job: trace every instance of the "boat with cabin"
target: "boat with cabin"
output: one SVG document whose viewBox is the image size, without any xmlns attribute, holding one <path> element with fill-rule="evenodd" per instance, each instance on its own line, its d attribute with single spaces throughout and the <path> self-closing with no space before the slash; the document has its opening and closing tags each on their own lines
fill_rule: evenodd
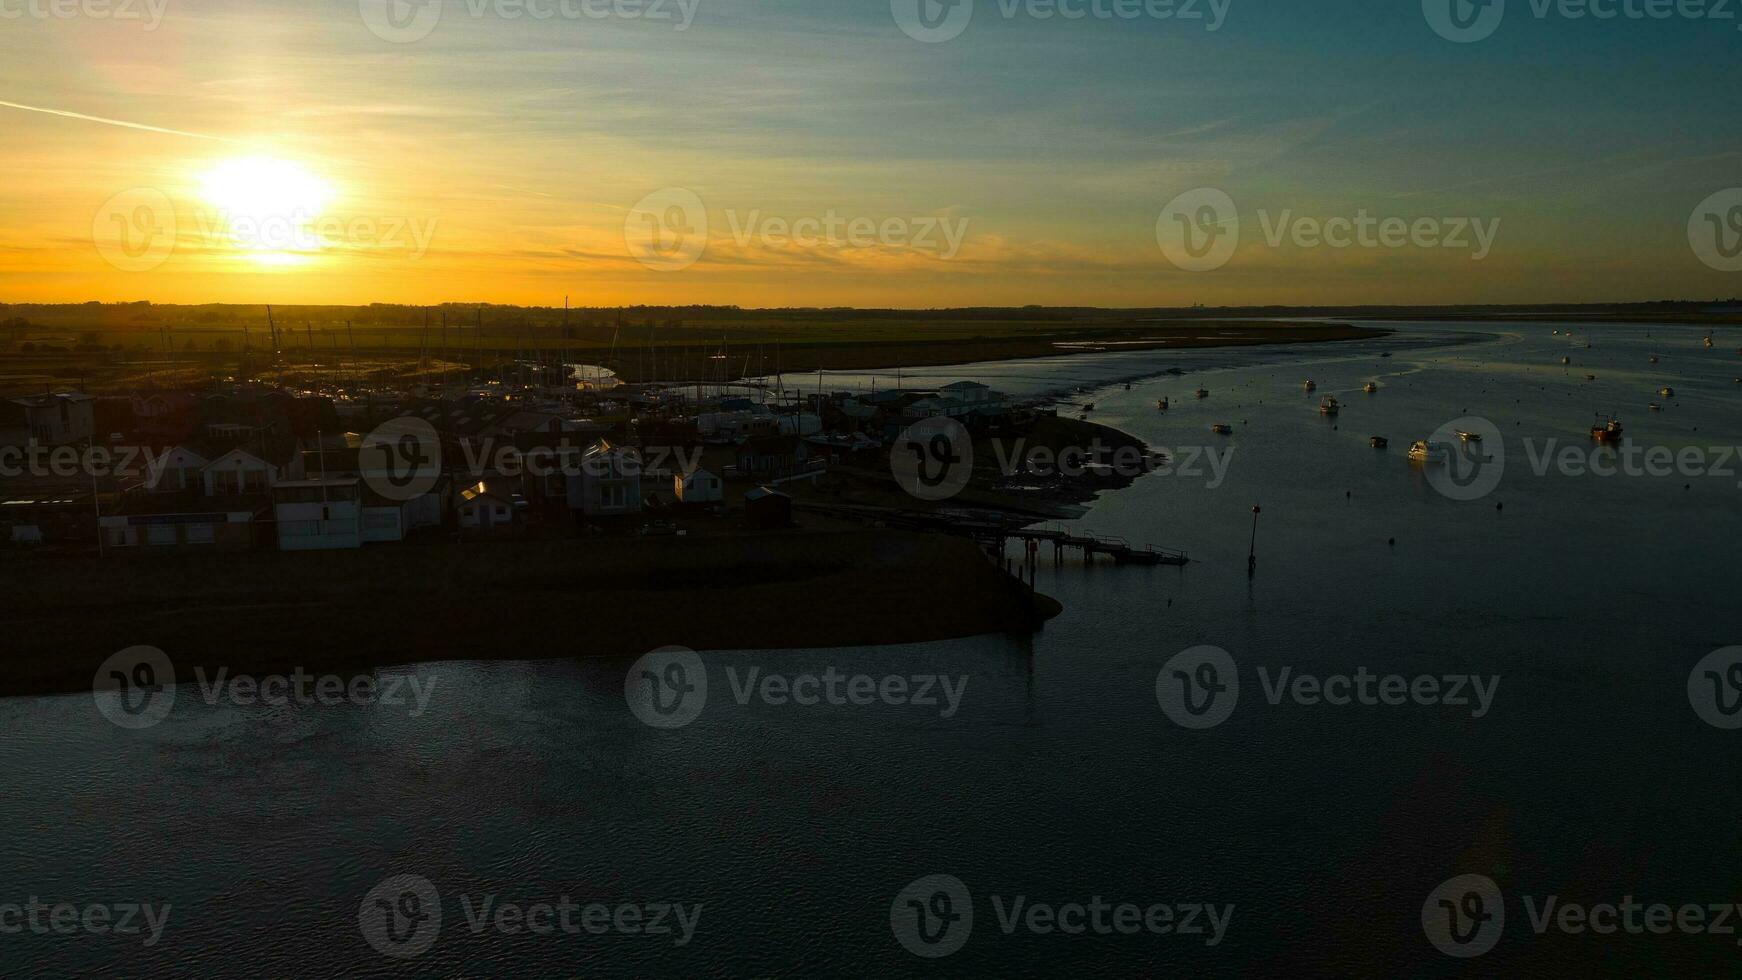
<svg viewBox="0 0 1742 980">
<path fill-rule="evenodd" d="M 1624 434 L 1624 427 L 1618 418 L 1599 414 L 1597 422 L 1591 426 L 1590 432 L 1593 439 L 1600 443 L 1606 443 L 1619 442 Z"/>
</svg>

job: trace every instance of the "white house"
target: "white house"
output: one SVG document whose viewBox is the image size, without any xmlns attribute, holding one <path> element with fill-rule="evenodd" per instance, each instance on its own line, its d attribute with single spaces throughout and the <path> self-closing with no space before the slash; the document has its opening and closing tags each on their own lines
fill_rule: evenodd
<svg viewBox="0 0 1742 980">
<path fill-rule="evenodd" d="M 207 496 L 265 493 L 280 481 L 302 475 L 285 472 L 285 468 L 268 461 L 242 447 L 236 447 L 205 466 L 202 475 Z"/>
<path fill-rule="evenodd" d="M 234 550 L 252 547 L 256 514 L 251 511 L 216 511 L 180 513 L 140 513 L 103 516 L 100 520 L 104 547 L 111 552 L 161 548 L 180 548 Z"/>
<path fill-rule="evenodd" d="M 723 484 L 720 477 L 705 469 L 697 469 L 687 474 L 680 473 L 673 475 L 674 495 L 679 502 L 689 504 L 710 504 L 723 502 Z"/>
<path fill-rule="evenodd" d="M 443 477 L 431 491 L 408 500 L 393 500 L 374 492 L 366 486 L 364 492 L 362 540 L 366 543 L 402 542 L 412 531 L 427 527 L 439 527 L 442 523 L 449 490 L 447 478 Z"/>
<path fill-rule="evenodd" d="M 23 446 L 32 442 L 46 446 L 59 446 L 87 442 L 92 439 L 94 430 L 95 398 L 81 393 L 54 393 L 9 399 L 0 415 L 0 432 L 5 434 L 5 444 Z"/>
<path fill-rule="evenodd" d="M 489 530 L 512 525 L 514 521 L 514 504 L 510 494 L 496 490 L 488 482 L 480 482 L 460 491 L 458 495 L 458 523 L 463 530 Z"/>
<path fill-rule="evenodd" d="M 941 387 L 940 395 L 973 406 L 995 401 L 995 394 L 989 386 L 972 381 L 960 381 Z"/>
<path fill-rule="evenodd" d="M 154 492 L 175 493 L 199 490 L 204 486 L 204 472 L 211 462 L 199 453 L 186 446 L 178 446 L 160 455 L 150 463 L 146 471 L 145 488 Z"/>
<path fill-rule="evenodd" d="M 614 516 L 640 513 L 643 506 L 641 487 L 642 462 L 637 452 L 601 440 L 582 454 L 577 473 L 569 473 L 567 499 L 570 508 L 590 517 Z"/>
<path fill-rule="evenodd" d="M 277 524 L 279 548 L 284 551 L 353 549 L 362 545 L 360 480 L 353 478 L 327 478 L 321 479 L 281 482 L 272 489 Z"/>
</svg>

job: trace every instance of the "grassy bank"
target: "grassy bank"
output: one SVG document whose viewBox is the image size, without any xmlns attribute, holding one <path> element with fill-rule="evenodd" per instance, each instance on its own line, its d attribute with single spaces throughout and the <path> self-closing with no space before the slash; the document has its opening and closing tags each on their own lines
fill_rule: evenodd
<svg viewBox="0 0 1742 980">
<path fill-rule="evenodd" d="M 598 655 L 634 655 L 669 644 L 708 649 L 814 648 L 919 642 L 1001 632 L 1031 632 L 1059 609 L 1053 600 L 1032 596 L 994 566 L 966 539 L 882 531 L 842 530 L 680 539 L 586 540 L 386 547 L 355 552 L 199 554 L 132 559 L 16 561 L 0 565 L 9 638 L 0 659 L 0 694 L 87 690 L 101 661 L 130 645 L 164 649 L 185 679 L 197 667 L 252 673 L 352 670 L 434 660 L 538 659 Z"/>
</svg>

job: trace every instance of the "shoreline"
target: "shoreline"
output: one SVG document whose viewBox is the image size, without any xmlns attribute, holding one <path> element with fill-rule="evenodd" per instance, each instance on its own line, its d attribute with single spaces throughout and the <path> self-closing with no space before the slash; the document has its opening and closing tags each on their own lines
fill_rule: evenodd
<svg viewBox="0 0 1742 980">
<path fill-rule="evenodd" d="M 73 558 L 10 564 L 17 576 L 6 602 L 14 638 L 0 658 L 0 697 L 88 692 L 99 664 L 118 651 L 143 644 L 165 651 L 181 680 L 225 667 L 233 674 L 364 671 L 424 662 L 556 659 L 639 655 L 672 644 L 703 651 L 884 646 L 1002 633 L 1032 634 L 1063 610 L 1057 601 L 1030 591 L 988 559 L 970 539 L 828 523 L 824 526 L 752 535 L 416 545 L 342 552 L 190 554 L 129 559 Z"/>
</svg>

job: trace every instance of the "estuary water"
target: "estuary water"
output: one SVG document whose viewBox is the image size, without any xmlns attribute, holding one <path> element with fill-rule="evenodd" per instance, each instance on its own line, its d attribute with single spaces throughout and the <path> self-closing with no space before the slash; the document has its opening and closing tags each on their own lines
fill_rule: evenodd
<svg viewBox="0 0 1742 980">
<path fill-rule="evenodd" d="M 1701 329 L 1645 325 L 1414 323 L 1379 341 L 1293 348 L 1116 353 L 904 372 L 905 385 L 973 378 L 1020 396 L 1059 392 L 1180 461 L 1213 452 L 1226 466 L 1154 474 L 1098 501 L 1079 528 L 1190 553 L 1188 568 L 1129 568 L 1042 555 L 1036 586 L 1067 607 L 1042 633 L 890 648 L 705 653 L 705 705 L 681 728 L 645 724 L 624 700 L 631 660 L 588 651 L 584 623 L 529 662 L 442 661 L 383 673 L 401 702 L 261 705 L 183 684 L 166 719 L 140 731 L 110 723 L 90 695 L 0 700 L 0 975 L 574 975 L 1249 975 L 1285 971 L 1355 975 L 1697 974 L 1734 969 L 1738 936 L 1682 927 L 1595 932 L 1542 911 L 1634 903 L 1708 908 L 1742 901 L 1742 732 L 1721 728 L 1742 690 L 1695 665 L 1742 640 L 1742 461 L 1742 362 L 1734 335 L 1707 350 Z M 1409 444 L 1461 419 L 1485 420 L 1492 490 L 1475 496 L 1404 458 Z M 1634 444 L 1702 462 L 1608 474 L 1587 433 L 1596 413 L 1620 415 Z M 155 944 L 68 917 L 136 903 L 168 909 Z M 1474 962 L 1441 953 L 1423 922 L 1444 914 L 1443 897 L 1489 940 Z M 1167 693 L 1203 675 L 1204 645 L 1224 652 L 1213 709 L 1184 715 Z M 863 696 L 795 703 L 806 674 Z M 1492 881 L 1502 901 L 1472 908 L 1465 874 Z M 1318 413 L 1324 394 L 1342 399 L 1341 415 Z M 834 375 L 824 385 L 848 389 L 870 380 Z M 1247 578 L 1255 504 L 1257 571 Z M 342 643 L 342 622 L 310 632 Z M 852 602 L 794 592 L 792 602 Z"/>
</svg>

